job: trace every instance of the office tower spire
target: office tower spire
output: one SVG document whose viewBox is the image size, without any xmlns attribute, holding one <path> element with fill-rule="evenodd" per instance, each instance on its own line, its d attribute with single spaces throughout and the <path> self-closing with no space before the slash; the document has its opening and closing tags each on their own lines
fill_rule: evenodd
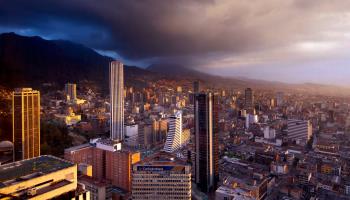
<svg viewBox="0 0 350 200">
<path fill-rule="evenodd" d="M 216 190 L 218 179 L 219 174 L 218 173 L 218 130 L 218 110 L 217 97 L 210 93 L 200 93 L 196 94 L 195 101 L 195 147 L 196 151 L 195 174 L 195 180 L 198 186 L 203 192 L 207 192 L 211 191 Z"/>
<path fill-rule="evenodd" d="M 120 142 L 124 139 L 124 81 L 123 64 L 119 61 L 112 61 L 110 64 L 109 68 L 110 84 L 110 102 L 111 108 L 110 131 L 110 136 L 112 140 Z"/>
<path fill-rule="evenodd" d="M 12 94 L 12 115 L 13 133 L 14 155 L 14 160 L 17 161 L 24 159 L 27 159 L 35 157 L 40 156 L 40 92 L 29 88 L 17 88 Z"/>
</svg>

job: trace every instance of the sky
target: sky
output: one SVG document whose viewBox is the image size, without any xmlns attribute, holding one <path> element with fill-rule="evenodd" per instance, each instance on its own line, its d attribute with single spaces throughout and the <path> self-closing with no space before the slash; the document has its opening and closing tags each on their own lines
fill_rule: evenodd
<svg viewBox="0 0 350 200">
<path fill-rule="evenodd" d="M 37 35 L 47 39 L 64 39 L 83 44 L 94 49 L 98 52 L 119 59 L 128 64 L 144 67 L 154 63 L 165 63 L 178 64 L 201 71 L 224 76 L 242 76 L 250 78 L 297 83 L 309 82 L 350 86 L 350 0 L 185 0 L 44 0 L 0 0 L 0 32 L 15 32 L 22 35 Z"/>
</svg>

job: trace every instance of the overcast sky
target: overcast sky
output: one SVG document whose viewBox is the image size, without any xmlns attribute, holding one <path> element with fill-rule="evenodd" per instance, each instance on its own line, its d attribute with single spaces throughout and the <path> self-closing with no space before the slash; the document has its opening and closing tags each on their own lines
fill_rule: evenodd
<svg viewBox="0 0 350 200">
<path fill-rule="evenodd" d="M 8 32 L 12 31 L 24 35 L 38 35 L 48 39 L 66 39 L 83 44 L 105 54 L 111 55 L 122 60 L 128 64 L 135 64 L 144 67 L 153 63 L 176 63 L 202 71 L 227 76 L 243 76 L 252 78 L 290 82 L 312 82 L 350 86 L 350 0 L 185 0 L 62 0 L 0 0 L 0 32 Z"/>
</svg>

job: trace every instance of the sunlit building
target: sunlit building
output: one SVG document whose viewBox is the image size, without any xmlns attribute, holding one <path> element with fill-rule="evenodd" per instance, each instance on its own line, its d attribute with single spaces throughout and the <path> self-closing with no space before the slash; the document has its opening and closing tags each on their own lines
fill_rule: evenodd
<svg viewBox="0 0 350 200">
<path fill-rule="evenodd" d="M 83 185 L 78 184 L 77 177 L 77 165 L 71 162 L 52 156 L 41 156 L 37 157 L 15 162 L 0 166 L 0 199 L 68 199 L 73 199 L 90 200 L 90 193 L 84 189 Z"/>
<path fill-rule="evenodd" d="M 83 163 L 87 164 L 92 165 L 92 177 L 98 180 L 109 180 L 113 186 L 117 187 L 130 192 L 131 186 L 131 165 L 139 161 L 140 161 L 140 153 L 129 150 L 125 148 L 121 149 L 121 143 L 115 143 L 111 140 L 107 139 L 94 139 L 89 143 L 65 149 L 65 159 L 69 160 L 75 163 Z"/>
<path fill-rule="evenodd" d="M 12 94 L 12 113 L 13 133 L 14 155 L 14 161 L 36 157 L 40 155 L 40 92 L 36 90 L 32 90 L 31 88 L 17 88 Z"/>
</svg>

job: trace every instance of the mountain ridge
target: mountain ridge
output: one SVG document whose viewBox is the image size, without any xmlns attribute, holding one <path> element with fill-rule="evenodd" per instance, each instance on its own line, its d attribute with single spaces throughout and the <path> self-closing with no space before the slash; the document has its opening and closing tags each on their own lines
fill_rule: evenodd
<svg viewBox="0 0 350 200">
<path fill-rule="evenodd" d="M 52 82 L 57 84 L 61 87 L 65 82 L 77 82 L 85 80 L 93 81 L 106 90 L 108 90 L 108 67 L 109 63 L 113 58 L 102 55 L 92 49 L 80 44 L 65 40 L 46 40 L 38 36 L 32 36 L 30 37 L 18 35 L 14 33 L 4 33 L 0 35 L 0 85 L 11 88 L 18 87 L 38 87 L 46 82 Z M 315 92 L 329 94 L 342 93 L 350 96 L 350 92 L 345 88 L 316 84 L 292 84 L 277 82 L 252 79 L 247 78 L 225 77 L 209 74 L 179 65 L 158 63 L 151 65 L 145 69 L 134 66 L 125 65 L 125 77 L 126 85 L 137 87 L 145 87 L 151 81 L 155 81 L 161 79 L 183 79 L 189 81 L 199 80 L 204 83 L 209 87 L 228 88 L 239 88 L 252 87 L 257 89 L 280 90 L 292 90 L 302 92 L 314 91 Z M 341 91 L 337 91 L 333 88 L 341 88 Z"/>
</svg>

